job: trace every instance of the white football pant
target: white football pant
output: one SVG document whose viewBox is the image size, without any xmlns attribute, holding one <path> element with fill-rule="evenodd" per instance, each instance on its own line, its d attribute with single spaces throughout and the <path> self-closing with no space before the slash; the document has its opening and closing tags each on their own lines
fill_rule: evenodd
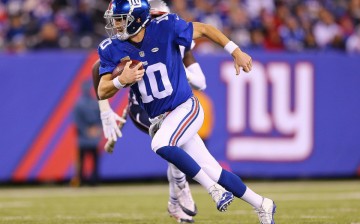
<svg viewBox="0 0 360 224">
<path fill-rule="evenodd" d="M 158 149 L 165 146 L 177 146 L 181 148 L 191 156 L 198 164 L 202 169 L 214 182 L 218 182 L 222 171 L 222 167 L 209 152 L 201 138 L 197 133 L 203 123 L 204 117 L 203 107 L 195 96 L 192 97 L 169 113 L 164 119 L 160 128 L 156 133 L 152 141 L 151 147 L 155 153 Z"/>
</svg>

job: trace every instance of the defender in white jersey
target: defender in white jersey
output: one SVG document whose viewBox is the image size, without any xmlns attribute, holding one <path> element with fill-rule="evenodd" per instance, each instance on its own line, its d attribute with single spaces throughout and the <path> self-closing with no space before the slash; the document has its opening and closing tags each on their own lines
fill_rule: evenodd
<svg viewBox="0 0 360 224">
<path fill-rule="evenodd" d="M 189 47 L 193 39 L 204 36 L 223 47 L 233 56 L 236 71 L 238 75 L 241 67 L 245 72 L 250 72 L 252 65 L 251 57 L 242 51 L 222 33 L 210 25 L 199 23 L 188 23 L 174 14 L 167 14 L 151 21 L 149 15 L 150 4 L 145 0 L 114 0 L 111 7 L 106 13 L 111 22 L 106 27 L 110 31 L 110 37 L 102 42 L 99 46 L 98 51 L 100 58 L 100 65 L 99 72 L 101 76 L 98 92 L 99 97 L 103 99 L 111 97 L 120 89 L 129 84 L 134 84 L 130 87 L 134 92 L 139 103 L 146 111 L 152 120 L 152 126 L 158 131 L 154 135 L 151 146 L 153 151 L 169 162 L 173 164 L 184 173 L 198 182 L 207 190 L 214 200 L 219 211 L 225 211 L 235 196 L 242 199 L 252 205 L 257 212 L 261 223 L 274 223 L 275 203 L 270 199 L 260 196 L 247 187 L 238 176 L 221 168 L 219 164 L 210 154 L 197 133 L 203 121 L 203 110 L 198 100 L 194 97 L 187 81 L 180 54 L 179 45 Z M 120 76 L 111 80 L 111 73 L 121 59 L 127 58 L 143 61 L 133 68 L 129 67 L 132 62 L 128 62 Z M 144 69 L 139 70 L 142 65 Z"/>
</svg>

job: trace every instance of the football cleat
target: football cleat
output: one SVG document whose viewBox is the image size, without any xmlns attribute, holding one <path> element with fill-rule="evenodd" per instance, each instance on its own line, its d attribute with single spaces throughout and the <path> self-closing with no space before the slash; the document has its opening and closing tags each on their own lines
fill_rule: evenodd
<svg viewBox="0 0 360 224">
<path fill-rule="evenodd" d="M 168 202 L 168 212 L 171 217 L 175 218 L 178 223 L 194 223 L 192 216 L 187 215 L 182 209 L 178 203 L 177 204 L 173 204 L 170 202 Z"/>
<path fill-rule="evenodd" d="M 258 215 L 259 220 L 261 224 L 275 224 L 274 218 L 274 214 L 276 211 L 276 207 L 275 203 L 271 199 L 265 198 L 263 198 L 263 200 L 262 204 L 260 208 L 255 208 L 255 211 Z"/>
<path fill-rule="evenodd" d="M 197 208 L 192 196 L 189 186 L 188 182 L 186 182 L 185 185 L 186 186 L 182 189 L 181 189 L 176 186 L 177 191 L 176 193 L 178 198 L 179 204 L 179 205 L 184 212 L 188 215 L 191 216 L 195 216 L 197 213 Z"/>
<path fill-rule="evenodd" d="M 217 184 L 216 184 L 209 188 L 209 193 L 215 202 L 216 202 L 217 208 L 220 212 L 224 212 L 228 209 L 227 208 L 231 203 L 234 199 L 234 197 L 232 193 L 227 191 L 219 185 Z"/>
</svg>

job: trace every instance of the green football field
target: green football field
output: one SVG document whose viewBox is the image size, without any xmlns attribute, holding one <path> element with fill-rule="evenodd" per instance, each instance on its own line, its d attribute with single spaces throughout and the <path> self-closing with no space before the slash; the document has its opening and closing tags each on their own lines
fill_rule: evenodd
<svg viewBox="0 0 360 224">
<path fill-rule="evenodd" d="M 4 187 L 0 188 L 0 223 L 19 224 L 50 224 L 54 223 L 65 224 L 78 224 L 83 223 L 106 224 L 118 223 L 131 224 L 150 224 L 177 223 L 166 213 L 168 194 L 168 188 L 165 184 L 129 184 L 107 185 L 96 187 L 89 187 L 73 188 L 65 186 L 59 187 Z M 269 181 L 251 181 L 247 183 L 252 189 L 275 200 L 278 208 L 275 218 L 277 224 L 313 223 L 340 224 L 360 224 L 360 180 L 354 180 L 348 181 L 340 180 L 338 181 L 281 181 L 277 182 Z M 195 223 L 212 224 L 217 224 L 221 223 L 232 224 L 258 223 L 257 217 L 250 206 L 237 198 L 225 213 L 218 212 L 210 197 L 203 188 L 196 184 L 192 184 L 191 187 L 193 195 L 198 207 L 199 212 L 195 219 Z"/>
</svg>

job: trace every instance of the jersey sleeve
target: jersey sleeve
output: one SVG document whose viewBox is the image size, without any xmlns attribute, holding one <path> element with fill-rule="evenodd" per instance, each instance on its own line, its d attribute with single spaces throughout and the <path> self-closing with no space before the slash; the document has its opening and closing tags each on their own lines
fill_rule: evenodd
<svg viewBox="0 0 360 224">
<path fill-rule="evenodd" d="M 184 46 L 186 48 L 190 48 L 192 43 L 193 31 L 193 25 L 191 22 L 187 22 L 175 14 L 169 14 L 170 18 L 173 22 L 174 32 L 174 42 L 178 45 Z"/>
<path fill-rule="evenodd" d="M 111 39 L 107 38 L 109 39 L 106 39 L 102 42 L 100 44 L 98 48 L 98 53 L 100 60 L 99 75 L 101 76 L 107 73 L 112 73 L 112 71 L 116 68 L 116 64 L 111 60 L 109 48 L 110 48 L 109 46 L 111 43 Z"/>
</svg>

